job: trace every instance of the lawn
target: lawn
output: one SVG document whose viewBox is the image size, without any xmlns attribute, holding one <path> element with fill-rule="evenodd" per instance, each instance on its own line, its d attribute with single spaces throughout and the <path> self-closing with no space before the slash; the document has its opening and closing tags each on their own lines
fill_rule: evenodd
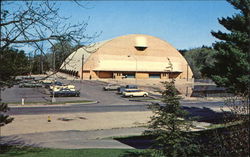
<svg viewBox="0 0 250 157">
<path fill-rule="evenodd" d="M 133 153 L 140 152 L 140 150 L 132 149 L 55 149 L 39 148 L 25 147 L 21 148 L 15 147 L 5 147 L 0 149 L 0 157 L 120 157 L 127 154 Z"/>
</svg>

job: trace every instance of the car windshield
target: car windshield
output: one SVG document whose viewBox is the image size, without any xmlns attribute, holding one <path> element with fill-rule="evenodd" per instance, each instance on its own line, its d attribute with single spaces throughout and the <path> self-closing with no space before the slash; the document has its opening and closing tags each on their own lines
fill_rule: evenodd
<svg viewBox="0 0 250 157">
<path fill-rule="evenodd" d="M 142 92 L 142 90 L 127 90 L 124 92 Z"/>
</svg>

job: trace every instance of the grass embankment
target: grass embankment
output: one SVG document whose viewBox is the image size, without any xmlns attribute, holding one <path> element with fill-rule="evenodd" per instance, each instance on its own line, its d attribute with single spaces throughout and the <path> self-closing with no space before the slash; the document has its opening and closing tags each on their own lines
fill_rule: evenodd
<svg viewBox="0 0 250 157">
<path fill-rule="evenodd" d="M 5 147 L 0 147 L 0 157 L 11 157 L 15 156 L 22 157 L 133 157 L 146 156 L 147 151 L 152 144 L 152 142 L 155 138 L 151 136 L 140 135 L 138 136 L 114 137 L 112 138 L 122 143 L 132 146 L 137 149 L 52 149 L 44 148 L 22 147 L 17 147 L 13 146 Z M 185 132 L 191 135 L 196 134 L 193 137 L 195 141 L 199 143 L 201 147 L 201 151 L 199 156 L 218 156 L 219 153 L 222 153 L 217 149 L 218 143 L 216 142 L 221 135 L 230 142 L 236 141 L 235 138 L 230 139 L 229 134 L 231 131 L 235 132 L 236 130 L 230 130 L 235 128 L 239 131 L 244 130 L 248 124 L 242 123 L 239 121 L 236 123 L 229 124 L 223 125 L 215 125 L 211 127 L 211 129 L 195 132 Z M 236 153 L 237 155 L 233 152 L 229 152 L 229 155 L 232 156 L 246 156 L 249 151 L 245 152 Z M 237 146 L 239 141 L 238 140 L 236 144 Z"/>
<path fill-rule="evenodd" d="M 119 157 L 130 153 L 134 153 L 139 152 L 139 150 L 131 149 L 54 149 L 42 148 L 22 147 L 17 147 L 11 146 L 13 147 L 7 147 L 1 148 L 0 153 L 0 157 L 26 157 Z"/>
</svg>

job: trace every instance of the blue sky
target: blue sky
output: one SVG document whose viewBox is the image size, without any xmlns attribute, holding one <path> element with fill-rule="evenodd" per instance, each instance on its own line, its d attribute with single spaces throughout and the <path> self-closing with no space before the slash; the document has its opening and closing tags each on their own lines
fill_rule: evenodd
<svg viewBox="0 0 250 157">
<path fill-rule="evenodd" d="M 103 32 L 95 41 L 100 41 L 114 38 L 120 36 L 130 34 L 146 34 L 158 37 L 168 42 L 178 49 L 186 49 L 198 47 L 203 45 L 210 46 L 216 39 L 210 34 L 211 30 L 218 30 L 227 31 L 218 23 L 217 18 L 231 16 L 238 12 L 228 2 L 220 0 L 216 1 L 99 1 L 81 2 L 85 5 L 84 9 L 71 2 L 65 1 L 60 2 L 61 13 L 66 16 L 71 16 L 71 21 L 74 23 L 79 21 L 86 20 L 90 17 L 86 33 L 90 35 L 96 32 Z"/>
</svg>

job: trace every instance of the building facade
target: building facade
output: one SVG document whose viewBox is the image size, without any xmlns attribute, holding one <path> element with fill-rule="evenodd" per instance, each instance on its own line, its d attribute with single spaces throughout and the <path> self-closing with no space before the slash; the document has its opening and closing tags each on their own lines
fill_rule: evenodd
<svg viewBox="0 0 250 157">
<path fill-rule="evenodd" d="M 61 71 L 67 73 L 77 76 L 83 79 L 122 79 L 126 78 L 145 79 L 169 79 L 173 78 L 178 79 L 185 79 L 187 80 L 193 78 L 193 74 L 187 62 L 183 56 L 172 46 L 167 42 L 155 37 L 147 35 L 139 34 L 132 34 L 119 37 L 106 41 L 94 44 L 87 47 L 83 47 L 72 53 L 65 61 L 61 66 Z"/>
</svg>

